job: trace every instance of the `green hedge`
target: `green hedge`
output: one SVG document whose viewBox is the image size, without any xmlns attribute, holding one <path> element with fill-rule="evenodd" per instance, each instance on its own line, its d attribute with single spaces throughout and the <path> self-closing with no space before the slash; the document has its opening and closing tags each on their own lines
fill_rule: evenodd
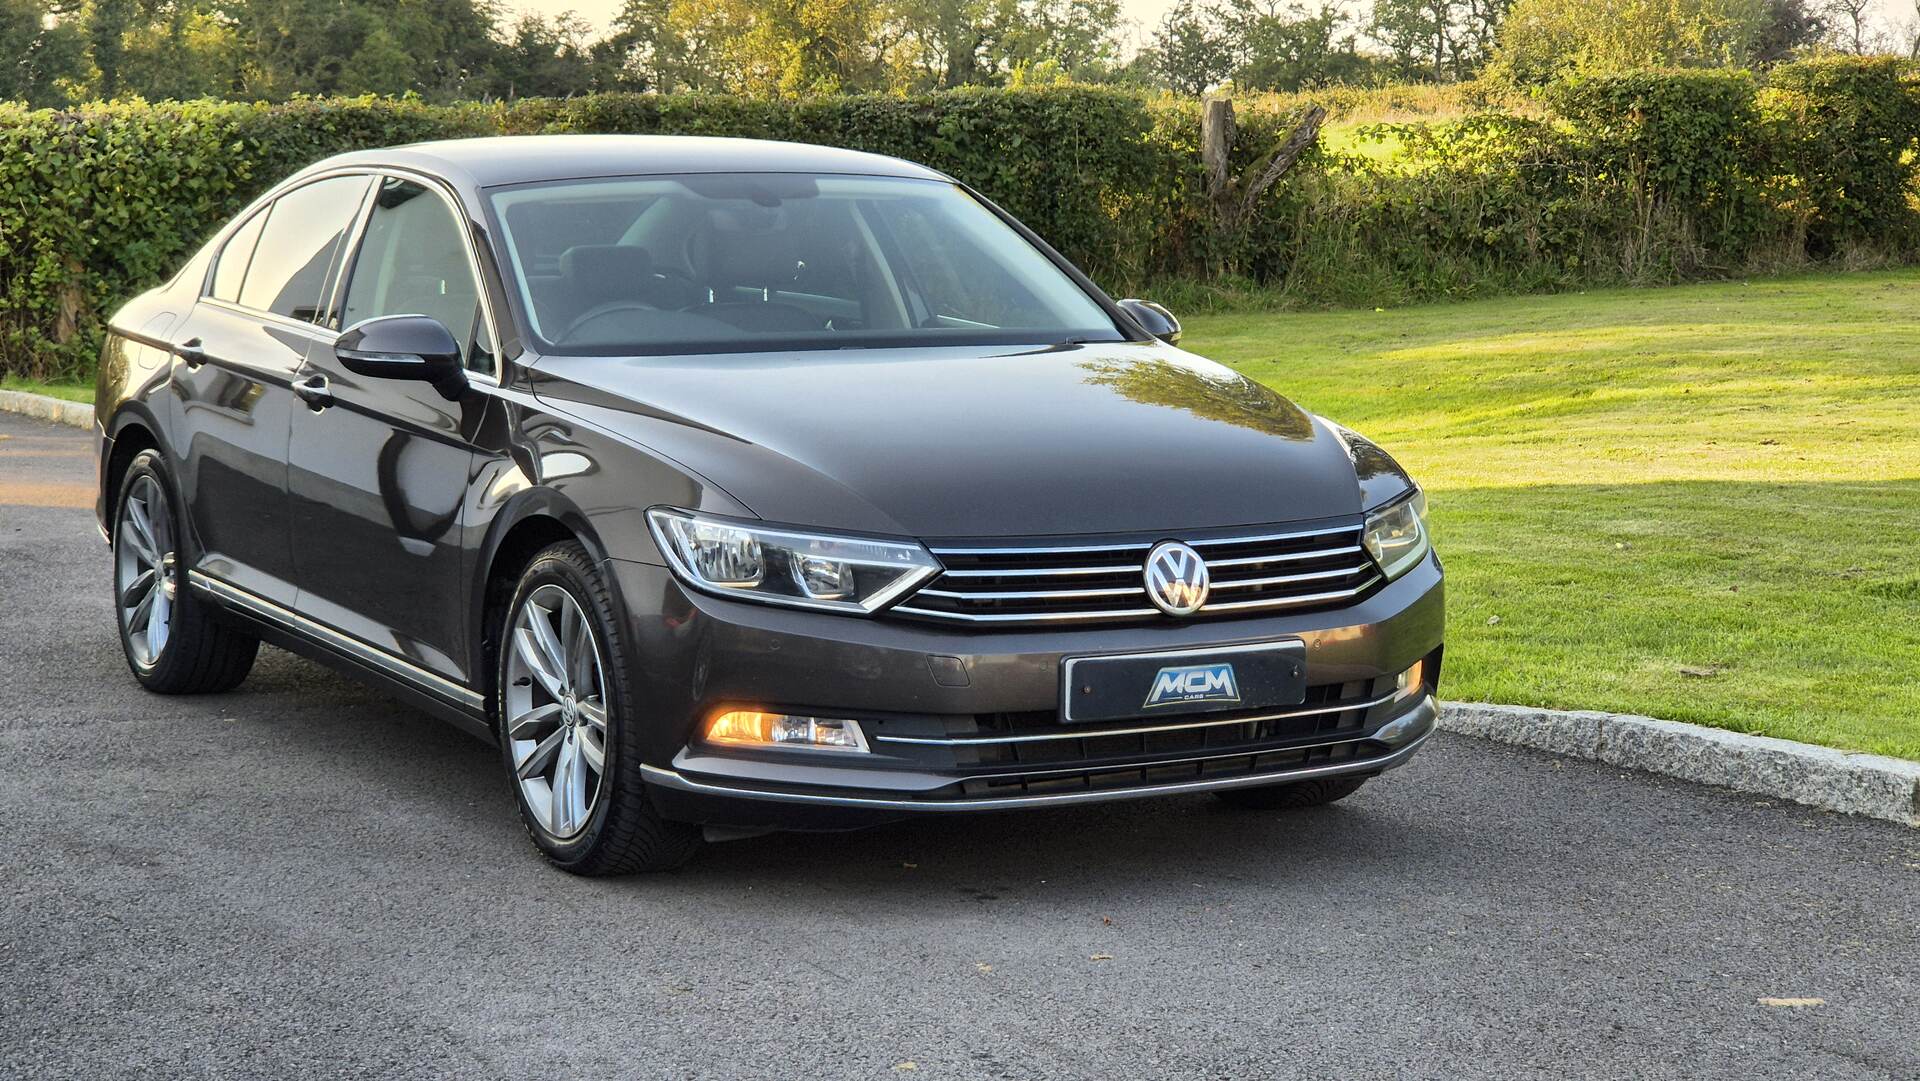
<svg viewBox="0 0 1920 1081">
<path fill-rule="evenodd" d="M 870 96 L 785 101 L 706 96 L 613 95 L 452 108 L 376 99 L 298 101 L 284 105 L 136 103 L 36 112 L 0 104 L 0 374 L 71 378 L 89 373 L 105 312 L 163 276 L 259 190 L 306 163 L 343 150 L 446 137 L 557 132 L 674 132 L 788 139 L 861 148 L 923 161 L 985 191 L 1116 291 L 1147 288 L 1188 305 L 1238 293 L 1241 302 L 1382 304 L 1501 291 L 1675 280 L 1868 251 L 1883 259 L 1910 259 L 1920 248 L 1914 196 L 1920 101 L 1912 63 L 1889 60 L 1830 60 L 1780 66 L 1763 82 L 1741 73 L 1637 73 L 1572 83 L 1549 94 L 1550 118 L 1488 113 L 1445 122 L 1376 126 L 1369 134 L 1399 147 L 1385 158 L 1317 151 L 1306 155 L 1232 236 L 1214 225 L 1200 167 L 1198 103 L 1082 87 L 959 91 L 910 97 Z M 1297 99 L 1242 100 L 1233 155 L 1237 173 L 1251 172 L 1297 121 Z"/>
</svg>

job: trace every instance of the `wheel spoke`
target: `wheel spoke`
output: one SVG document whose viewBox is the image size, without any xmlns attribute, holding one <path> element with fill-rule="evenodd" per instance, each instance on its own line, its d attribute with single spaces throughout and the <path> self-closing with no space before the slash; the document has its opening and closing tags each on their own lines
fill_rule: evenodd
<svg viewBox="0 0 1920 1081">
<path fill-rule="evenodd" d="M 146 625 L 145 636 L 150 657 L 158 658 L 164 649 L 170 633 L 170 618 L 171 606 L 163 591 L 153 590 L 149 596 L 155 598 Z"/>
<path fill-rule="evenodd" d="M 556 692 L 556 696 L 568 686 L 566 654 L 556 635 L 547 611 L 530 602 L 524 612 L 522 622 L 537 644 L 542 656 L 541 668 L 557 680 L 560 690 Z"/>
<path fill-rule="evenodd" d="M 581 756 L 597 776 L 604 776 L 605 768 L 605 756 L 601 733 L 590 729 L 581 729 L 578 734 L 578 745 Z"/>
<path fill-rule="evenodd" d="M 522 780 L 532 779 L 542 773 L 565 741 L 569 728 L 563 727 L 556 730 L 540 741 L 516 767 L 516 774 Z"/>
<path fill-rule="evenodd" d="M 559 752 L 553 783 L 558 831 L 570 833 L 578 829 L 584 822 L 586 805 L 585 774 L 580 742 L 575 729 L 568 729 L 568 735 Z"/>
<path fill-rule="evenodd" d="M 558 717 L 563 709 L 558 702 L 550 702 L 522 713 L 512 719 L 507 727 L 510 738 L 522 740 L 533 739 L 535 730 Z"/>
<path fill-rule="evenodd" d="M 145 599 L 154 587 L 157 576 L 155 569 L 150 566 L 143 570 L 127 585 L 122 595 L 122 608 L 133 608 Z"/>
<path fill-rule="evenodd" d="M 560 677 L 548 668 L 545 653 L 532 632 L 524 625 L 515 631 L 515 648 L 522 662 L 533 677 L 537 679 L 551 698 L 558 699 L 564 695 L 564 688 Z M 522 619 L 523 624 L 533 621 L 529 619 Z"/>
<path fill-rule="evenodd" d="M 150 589 L 131 610 L 127 618 L 128 634 L 145 634 L 151 619 L 158 591 Z"/>
<path fill-rule="evenodd" d="M 561 643 L 566 651 L 566 686 L 578 695 L 595 691 L 593 676 L 593 638 L 586 627 L 586 619 L 575 605 L 566 605 L 566 613 L 561 620 Z"/>
<path fill-rule="evenodd" d="M 599 701 L 587 700 L 581 700 L 576 703 L 576 710 L 598 731 L 605 732 L 607 725 L 607 719 L 604 706 Z"/>
<path fill-rule="evenodd" d="M 133 528 L 133 539 L 138 541 L 139 550 L 149 563 L 157 562 L 158 541 L 151 522 L 144 492 L 129 497 L 127 507 L 127 520 Z"/>
</svg>

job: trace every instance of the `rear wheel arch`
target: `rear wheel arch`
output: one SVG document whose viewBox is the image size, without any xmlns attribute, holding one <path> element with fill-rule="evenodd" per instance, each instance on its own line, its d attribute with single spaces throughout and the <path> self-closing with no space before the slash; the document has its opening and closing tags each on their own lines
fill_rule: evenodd
<svg viewBox="0 0 1920 1081">
<path fill-rule="evenodd" d="M 123 480 L 130 464 L 143 450 L 156 450 L 166 461 L 166 454 L 154 429 L 138 414 L 125 416 L 116 422 L 111 437 L 111 450 L 106 471 L 101 479 L 104 495 L 102 502 L 106 517 L 105 526 L 110 529 L 113 518 L 118 511 L 117 505 Z"/>
</svg>

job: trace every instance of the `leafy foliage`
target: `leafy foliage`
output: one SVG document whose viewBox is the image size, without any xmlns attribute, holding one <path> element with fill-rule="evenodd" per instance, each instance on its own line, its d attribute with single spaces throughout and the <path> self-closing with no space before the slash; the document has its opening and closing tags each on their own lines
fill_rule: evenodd
<svg viewBox="0 0 1920 1081">
<path fill-rule="evenodd" d="M 1079 86 L 794 98 L 617 93 L 454 107 L 367 97 L 268 104 L 110 104 L 59 112 L 0 105 L 0 372 L 35 377 L 83 375 L 99 347 L 101 319 L 126 297 L 161 280 L 207 235 L 271 182 L 332 152 L 446 137 L 554 132 L 688 133 L 785 139 L 865 149 L 928 163 L 983 191 L 1116 291 L 1149 287 L 1190 310 L 1229 295 L 1251 304 L 1365 304 L 1604 284 L 1667 282 L 1821 259 L 1894 261 L 1920 255 L 1915 153 L 1920 143 L 1920 89 L 1912 62 L 1843 58 L 1780 66 L 1764 79 L 1719 72 L 1643 72 L 1582 78 L 1547 95 L 1556 116 L 1534 116 L 1471 88 L 1447 92 L 1482 109 L 1460 120 L 1366 125 L 1357 137 L 1380 153 L 1313 148 L 1240 219 L 1224 224 L 1207 193 L 1199 146 L 1200 102 Z M 1256 172 L 1297 126 L 1308 97 L 1247 97 L 1238 103 L 1230 158 L 1234 177 Z M 1393 105 L 1326 93 L 1335 111 L 1391 116 Z"/>
</svg>

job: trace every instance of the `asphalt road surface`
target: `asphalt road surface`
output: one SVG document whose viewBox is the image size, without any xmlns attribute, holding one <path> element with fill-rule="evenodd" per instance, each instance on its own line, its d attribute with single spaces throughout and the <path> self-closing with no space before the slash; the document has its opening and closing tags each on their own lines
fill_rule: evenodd
<svg viewBox="0 0 1920 1081">
<path fill-rule="evenodd" d="M 0 414 L 0 1078 L 236 1077 L 1253 1078 L 1920 1078 L 1920 832 L 1451 737 L 1338 807 L 1294 815 L 1231 812 L 1207 797 L 898 825 L 855 834 L 772 836 L 714 846 L 688 870 L 660 877 L 583 881 L 546 868 L 522 835 L 494 752 L 443 724 L 299 658 L 267 650 L 245 686 L 225 697 L 163 698 L 141 692 L 126 671 L 111 624 L 107 554 L 90 520 L 91 466 L 85 433 Z"/>
</svg>

